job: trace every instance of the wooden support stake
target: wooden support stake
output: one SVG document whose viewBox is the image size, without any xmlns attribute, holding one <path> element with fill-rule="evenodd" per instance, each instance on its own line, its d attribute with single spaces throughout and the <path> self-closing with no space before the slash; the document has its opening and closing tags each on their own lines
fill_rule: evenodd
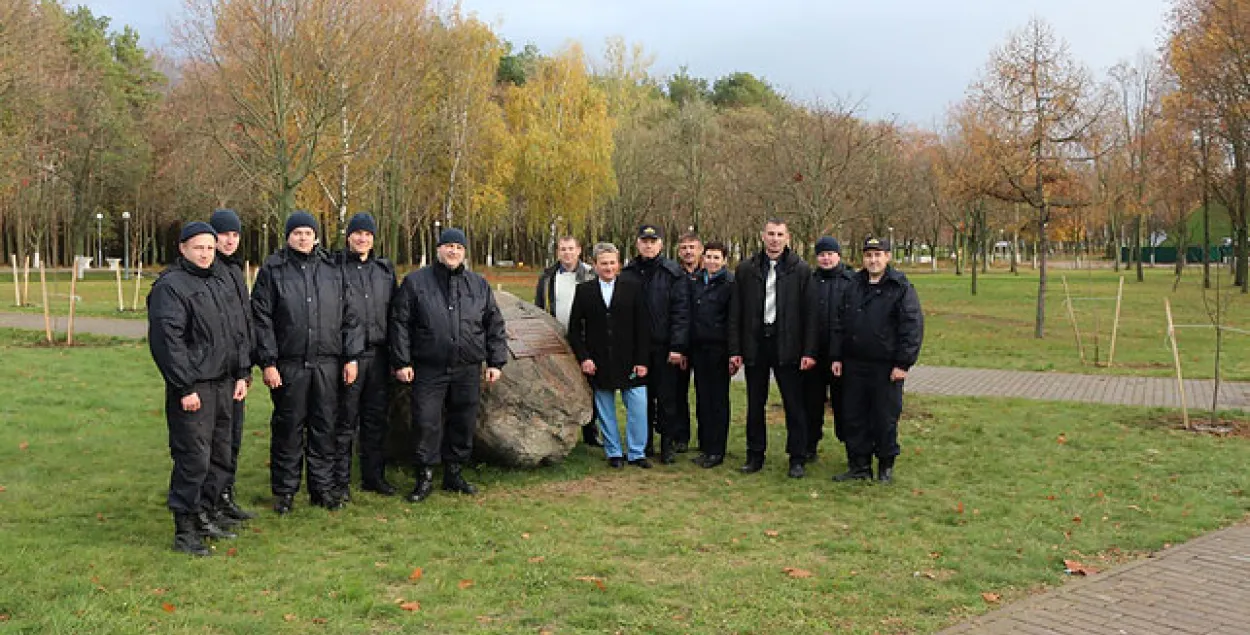
<svg viewBox="0 0 1250 635">
<path fill-rule="evenodd" d="M 11 260 L 13 271 L 13 276 L 15 299 L 15 306 L 22 307 L 22 302 L 20 292 L 21 292 L 18 271 L 17 258 L 16 254 L 11 254 Z"/>
<path fill-rule="evenodd" d="M 142 265 L 141 262 L 137 264 L 135 274 L 135 285 L 132 303 L 132 311 L 137 311 L 140 289 L 140 281 L 142 278 Z"/>
<path fill-rule="evenodd" d="M 76 288 L 78 265 L 79 257 L 75 255 L 71 272 L 71 281 L 69 301 L 69 309 L 67 323 L 67 345 L 73 345 L 73 323 L 75 311 L 76 297 Z"/>
<path fill-rule="evenodd" d="M 42 300 L 46 339 L 49 344 L 54 343 L 50 315 L 45 269 L 45 265 L 41 258 L 39 265 L 40 284 L 42 293 Z"/>
<path fill-rule="evenodd" d="M 123 295 L 123 288 L 120 268 L 115 270 L 115 276 L 117 289 L 118 309 L 119 313 L 125 311 Z"/>
<path fill-rule="evenodd" d="M 1116 306 L 1110 345 L 1108 364 L 1108 368 L 1113 366 L 1116 342 L 1118 333 L 1118 325 L 1121 313 L 1122 297 L 1124 285 L 1124 277 L 1120 276 L 1119 287 L 1116 300 Z"/>
<path fill-rule="evenodd" d="M 23 296 L 23 306 L 26 306 L 30 304 L 29 294 L 30 276 L 30 257 L 28 254 L 25 258 L 24 267 Z"/>
<path fill-rule="evenodd" d="M 1078 352 L 1082 365 L 1086 364 L 1082 341 L 1073 306 L 1066 277 L 1061 275 L 1065 296 L 1065 302 L 1068 316 L 1073 328 Z"/>
<path fill-rule="evenodd" d="M 1187 430 L 1191 429 L 1190 421 L 1188 416 L 1186 395 L 1183 382 L 1181 363 L 1172 314 L 1169 300 L 1165 297 L 1165 308 L 1167 320 L 1167 330 L 1171 346 L 1176 371 L 1178 391 L 1181 401 L 1181 406 L 1183 418 L 1183 424 Z"/>
</svg>

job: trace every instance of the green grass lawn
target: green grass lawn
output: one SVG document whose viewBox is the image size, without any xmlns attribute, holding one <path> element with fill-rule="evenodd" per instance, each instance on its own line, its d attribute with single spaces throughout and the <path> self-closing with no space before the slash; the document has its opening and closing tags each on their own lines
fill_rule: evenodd
<svg viewBox="0 0 1250 635">
<path fill-rule="evenodd" d="M 346 511 L 331 514 L 308 506 L 303 495 L 293 515 L 280 519 L 267 510 L 268 391 L 253 392 L 239 482 L 241 501 L 263 514 L 233 541 L 219 543 L 213 558 L 194 559 L 169 551 L 173 526 L 163 505 L 169 465 L 159 379 L 143 344 L 89 339 L 73 350 L 32 347 L 39 335 L 0 330 L 0 581 L 0 633 L 192 633 L 621 632 L 928 633 L 989 608 L 981 593 L 999 593 L 1005 603 L 1063 582 L 1065 557 L 1103 567 L 1240 520 L 1247 514 L 1250 446 L 1245 439 L 1193 435 L 1171 427 L 1172 414 L 1155 410 L 1003 400 L 909 398 L 901 427 L 903 450 L 894 487 L 829 482 L 845 465 L 831 443 L 803 481 L 786 479 L 782 425 L 772 425 L 769 463 L 759 475 L 744 477 L 734 470 L 742 458 L 742 386 L 736 385 L 731 460 L 719 470 L 700 470 L 684 460 L 677 466 L 609 471 L 598 454 L 581 447 L 561 466 L 529 472 L 485 468 L 468 473 L 484 490 L 476 499 L 437 494 L 419 505 L 360 493 Z M 412 479 L 397 472 L 391 478 L 408 488 Z"/>
</svg>

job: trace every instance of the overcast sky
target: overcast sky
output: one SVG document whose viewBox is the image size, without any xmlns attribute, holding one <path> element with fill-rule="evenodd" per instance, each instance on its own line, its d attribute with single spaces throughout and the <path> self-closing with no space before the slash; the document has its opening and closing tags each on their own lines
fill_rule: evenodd
<svg viewBox="0 0 1250 635">
<path fill-rule="evenodd" d="M 1113 64 L 1159 47 L 1168 0 L 710 0 L 462 0 L 462 6 L 492 25 L 518 48 L 531 41 L 546 53 L 578 39 L 592 56 L 600 54 L 605 38 L 616 35 L 641 45 L 656 58 L 652 74 L 667 75 L 686 65 L 691 74 L 712 79 L 736 71 L 750 71 L 797 100 L 840 98 L 863 102 L 864 115 L 930 125 L 941 119 L 949 105 L 959 100 L 985 63 L 990 51 L 1034 15 L 1045 18 L 1069 44 L 1073 55 L 1100 76 Z M 138 28 L 146 47 L 167 44 L 169 23 L 181 16 L 182 0 L 90 0 L 84 3 L 97 13 Z"/>
</svg>

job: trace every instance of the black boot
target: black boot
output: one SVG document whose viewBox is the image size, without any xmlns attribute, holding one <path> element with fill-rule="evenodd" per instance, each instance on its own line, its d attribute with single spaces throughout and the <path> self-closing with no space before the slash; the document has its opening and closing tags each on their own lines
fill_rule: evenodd
<svg viewBox="0 0 1250 635">
<path fill-rule="evenodd" d="M 805 467 L 803 457 L 795 456 L 790 458 L 788 473 L 788 477 L 797 479 L 805 477 Z"/>
<path fill-rule="evenodd" d="M 463 479 L 461 465 L 457 464 L 448 464 L 444 466 L 443 482 L 442 489 L 446 491 L 456 492 L 468 495 L 475 495 L 477 492 L 477 488 Z"/>
<path fill-rule="evenodd" d="M 411 493 L 404 498 L 409 502 L 420 502 L 429 497 L 432 492 L 433 486 L 432 484 L 433 474 L 432 468 L 428 466 L 419 466 L 416 471 L 416 483 Z"/>
<path fill-rule="evenodd" d="M 583 443 L 590 447 L 602 447 L 602 443 L 599 437 L 598 425 L 596 421 L 592 421 L 582 426 L 582 431 Z"/>
<path fill-rule="evenodd" d="M 326 492 L 310 492 L 310 502 L 313 506 L 322 507 L 329 511 L 339 511 L 345 508 L 345 503 L 334 488 Z"/>
<path fill-rule="evenodd" d="M 222 493 L 219 500 L 218 509 L 222 515 L 237 521 L 244 521 L 254 519 L 256 515 L 239 507 L 235 499 L 234 490 L 233 486 L 228 486 Z"/>
<path fill-rule="evenodd" d="M 836 475 L 832 478 L 836 482 L 841 482 L 855 480 L 871 480 L 873 476 L 871 464 L 871 456 L 848 455 L 848 471 L 844 473 Z"/>
<path fill-rule="evenodd" d="M 294 504 L 294 494 L 284 494 L 276 496 L 273 506 L 274 512 L 280 515 L 285 515 L 291 512 Z"/>
<path fill-rule="evenodd" d="M 381 476 L 365 481 L 363 481 L 360 488 L 363 491 L 368 491 L 376 493 L 383 496 L 392 496 L 397 493 L 397 488 L 386 480 L 385 476 Z"/>
<path fill-rule="evenodd" d="M 208 556 L 212 555 L 211 549 L 204 545 L 197 529 L 196 514 L 174 513 L 175 534 L 173 544 L 173 550 L 197 556 Z"/>
<path fill-rule="evenodd" d="M 205 513 L 208 520 L 223 530 L 229 530 L 240 525 L 240 521 L 228 516 L 219 508 L 215 508 Z"/>
<path fill-rule="evenodd" d="M 887 484 L 892 483 L 893 470 L 896 456 L 878 457 L 878 469 L 877 480 L 882 483 Z"/>
<path fill-rule="evenodd" d="M 675 444 L 673 440 L 667 437 L 661 437 L 661 451 L 660 462 L 663 464 L 669 465 L 676 462 L 676 453 Z"/>
<path fill-rule="evenodd" d="M 745 474 L 756 473 L 763 469 L 764 462 L 764 458 L 763 454 L 748 452 L 747 459 L 744 465 L 740 468 L 740 472 Z"/>
<path fill-rule="evenodd" d="M 208 512 L 200 512 L 194 516 L 196 531 L 201 539 L 212 539 L 216 540 L 231 539 L 237 538 L 236 534 L 225 530 L 214 523 L 210 518 Z"/>
</svg>

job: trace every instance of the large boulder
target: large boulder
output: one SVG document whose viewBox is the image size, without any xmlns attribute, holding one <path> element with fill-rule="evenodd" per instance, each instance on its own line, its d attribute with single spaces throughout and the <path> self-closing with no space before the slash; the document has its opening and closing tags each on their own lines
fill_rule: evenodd
<svg viewBox="0 0 1250 635">
<path fill-rule="evenodd" d="M 496 291 L 495 295 L 506 324 L 510 357 L 500 380 L 493 385 L 483 384 L 474 448 L 475 459 L 492 464 L 510 467 L 534 467 L 556 463 L 565 458 L 577 443 L 582 425 L 590 420 L 593 412 L 591 391 L 557 321 L 545 312 L 507 292 Z M 410 386 L 402 385 L 394 393 L 390 410 L 391 435 L 388 444 L 392 460 L 406 467 L 411 461 L 411 443 Z"/>
</svg>

